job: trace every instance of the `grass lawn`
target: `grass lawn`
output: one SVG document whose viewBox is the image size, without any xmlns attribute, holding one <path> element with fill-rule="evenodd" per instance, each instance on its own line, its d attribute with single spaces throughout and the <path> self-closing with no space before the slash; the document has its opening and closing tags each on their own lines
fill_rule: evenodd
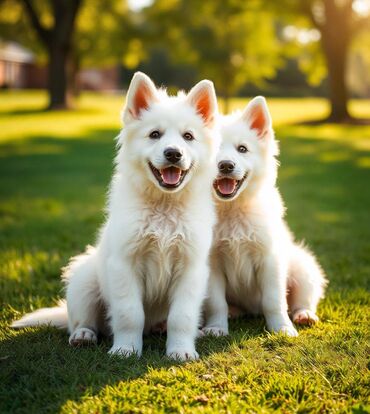
<svg viewBox="0 0 370 414">
<path fill-rule="evenodd" d="M 264 413 L 276 411 L 284 413 L 370 413 L 370 384 L 368 372 L 370 303 L 370 126 L 302 126 L 296 122 L 324 116 L 327 109 L 324 101 L 315 99 L 270 99 L 270 104 L 281 149 L 280 187 L 288 208 L 287 219 L 298 239 L 305 239 L 317 255 L 327 273 L 330 283 L 326 298 L 319 307 L 320 322 L 316 327 L 301 329 L 298 339 L 267 334 L 262 317 L 231 321 L 231 335 L 224 338 L 202 338 L 197 344 L 201 357 L 199 361 L 180 364 L 164 358 L 165 336 L 145 338 L 143 358 L 108 357 L 109 339 L 92 349 L 75 349 L 68 346 L 66 333 L 49 327 L 13 331 L 8 328 L 10 322 L 24 313 L 42 306 L 53 305 L 61 295 L 60 270 L 70 256 L 82 251 L 87 243 L 92 243 L 103 218 L 102 208 L 111 173 L 122 98 L 87 94 L 82 97 L 77 112 L 46 113 L 39 110 L 46 102 L 46 96 L 38 92 L 0 92 L 0 413 L 42 413 L 46 412 L 111 413 L 201 412 Z M 353 112 L 360 116 L 370 116 L 370 102 L 352 102 Z M 244 105 L 244 100 L 234 101 L 235 106 Z"/>
</svg>

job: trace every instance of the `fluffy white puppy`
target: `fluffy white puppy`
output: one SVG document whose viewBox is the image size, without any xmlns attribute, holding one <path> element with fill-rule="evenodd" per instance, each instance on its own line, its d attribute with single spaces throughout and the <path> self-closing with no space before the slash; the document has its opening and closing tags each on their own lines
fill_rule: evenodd
<svg viewBox="0 0 370 414">
<path fill-rule="evenodd" d="M 214 240 L 211 257 L 211 274 L 209 284 L 209 295 L 206 305 L 206 319 L 205 332 L 219 335 L 228 334 L 228 304 L 238 307 L 249 313 L 258 314 L 262 313 L 265 317 L 268 330 L 296 336 L 297 332 L 288 315 L 288 306 L 294 322 L 298 324 L 309 324 L 317 321 L 316 309 L 326 283 L 324 275 L 313 254 L 306 248 L 295 243 L 283 218 L 285 210 L 280 194 L 276 186 L 278 145 L 274 138 L 270 116 L 265 99 L 258 96 L 250 102 L 242 113 L 238 112 L 223 118 L 221 129 L 222 143 L 217 158 L 219 172 L 214 184 L 214 190 L 217 200 L 218 223 L 215 227 Z"/>
<path fill-rule="evenodd" d="M 141 355 L 143 333 L 167 318 L 167 355 L 181 360 L 196 358 L 195 339 L 209 272 L 208 259 L 215 216 L 211 186 L 215 173 L 215 159 L 219 143 L 213 123 L 217 114 L 217 102 L 213 85 L 210 81 L 201 81 L 187 94 L 170 97 L 163 90 L 158 90 L 150 79 L 142 73 L 136 73 L 131 83 L 123 116 L 125 126 L 119 137 L 119 150 L 116 160 L 116 170 L 111 184 L 108 207 L 108 217 L 95 248 L 88 248 L 85 254 L 74 258 L 64 272 L 63 277 L 66 283 L 66 307 L 43 309 L 29 315 L 14 323 L 13 328 L 48 323 L 63 327 L 67 325 L 67 309 L 71 345 L 97 342 L 97 333 L 105 331 L 108 325 L 113 335 L 113 345 L 110 352 L 127 356 L 133 353 Z"/>
</svg>

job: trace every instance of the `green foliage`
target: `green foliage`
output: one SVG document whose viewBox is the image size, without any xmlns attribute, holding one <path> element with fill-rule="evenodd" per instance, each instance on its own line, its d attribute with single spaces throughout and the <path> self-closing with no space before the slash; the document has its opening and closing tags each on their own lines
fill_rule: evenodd
<svg viewBox="0 0 370 414">
<path fill-rule="evenodd" d="M 72 58 L 77 60 L 78 66 L 103 66 L 121 63 L 126 50 L 132 54 L 131 43 L 135 41 L 136 30 L 133 21 L 132 14 L 128 8 L 126 0 L 90 0 L 83 2 L 77 17 L 76 29 L 73 36 Z M 31 25 L 20 0 L 1 0 L 0 5 L 0 38 L 16 41 L 32 50 L 41 62 L 45 62 L 46 56 L 44 48 Z M 41 21 L 47 28 L 53 24 L 53 17 L 49 1 L 34 1 L 33 4 Z M 141 58 L 140 54 L 135 51 L 137 58 Z"/>
<path fill-rule="evenodd" d="M 332 4 L 339 9 L 355 3 L 355 1 L 351 0 L 341 2 L 333 0 L 283 0 L 279 3 L 269 0 L 269 7 L 277 19 L 284 27 L 289 26 L 296 30 L 296 36 L 290 37 L 284 37 L 287 44 L 285 49 L 290 57 L 296 58 L 302 71 L 306 74 L 308 81 L 314 86 L 318 85 L 328 74 L 326 58 L 327 58 L 321 39 L 323 35 L 321 31 L 327 31 L 328 27 L 332 26 L 336 27 L 348 21 L 352 28 L 350 32 L 349 44 L 351 48 L 350 52 L 350 56 L 357 52 L 361 55 L 364 66 L 370 69 L 370 54 L 367 46 L 370 34 L 370 10 L 361 14 L 357 12 L 355 7 L 349 7 L 349 11 L 345 14 L 343 20 L 339 22 L 335 20 L 335 16 L 328 12 L 327 17 L 328 21 L 325 21 L 325 9 L 331 10 Z M 314 30 L 318 35 L 307 41 L 307 35 Z M 367 0 L 361 0 L 364 4 L 368 3 Z M 338 32 L 344 28 L 338 27 Z M 306 38 L 302 42 L 302 36 Z"/>
<path fill-rule="evenodd" d="M 74 53 L 84 67 L 117 65 L 125 59 L 129 67 L 135 66 L 142 58 L 141 44 L 137 37 L 132 14 L 128 8 L 126 0 L 92 0 L 84 3 L 77 20 L 77 28 L 74 37 Z"/>
<path fill-rule="evenodd" d="M 306 77 L 308 83 L 312 86 L 318 86 L 326 78 L 328 73 L 324 55 L 322 52 L 317 30 L 310 28 L 309 24 L 307 24 L 307 19 L 302 18 L 296 20 L 293 26 L 288 23 L 285 27 L 281 35 L 284 41 L 284 55 L 289 58 L 292 58 L 296 60 L 299 68 Z M 303 43 L 299 36 L 311 37 L 314 32 L 318 38 L 307 40 Z M 287 36 L 289 29 L 296 35 Z"/>
<path fill-rule="evenodd" d="M 46 53 L 43 46 L 39 40 L 35 31 L 31 26 L 23 7 L 20 1 L 16 0 L 0 0 L 0 40 L 5 41 L 15 41 L 28 48 L 34 52 L 38 57 L 40 61 L 44 63 L 46 60 Z M 45 25 L 50 23 L 51 14 L 47 2 L 37 2 L 36 7 L 41 20 Z"/>
<path fill-rule="evenodd" d="M 193 63 L 197 68 L 201 77 L 213 79 L 220 94 L 226 98 L 236 93 L 239 88 L 247 82 L 254 84 L 260 84 L 265 79 L 272 78 L 281 64 L 280 53 L 280 43 L 276 35 L 273 16 L 262 8 L 262 3 L 258 1 L 248 2 L 241 2 L 233 0 L 206 0 L 201 2 L 193 0 L 180 0 L 169 2 L 162 0 L 157 0 L 146 12 L 147 19 L 152 26 L 152 30 L 156 35 L 153 40 L 166 44 L 175 59 Z"/>
<path fill-rule="evenodd" d="M 369 349 L 369 314 L 370 230 L 368 218 L 370 167 L 370 127 L 317 126 L 297 125 L 298 121 L 313 119 L 324 116 L 328 108 L 324 100 L 310 99 L 269 99 L 277 136 L 281 144 L 279 185 L 288 208 L 287 220 L 299 240 L 305 239 L 318 256 L 330 280 L 329 290 L 319 309 L 320 322 L 316 327 L 299 329 L 300 337 L 293 338 L 271 335 L 265 331 L 263 318 L 242 318 L 231 322 L 230 336 L 223 338 L 202 338 L 198 343 L 201 360 L 179 364 L 164 358 L 165 336 L 145 337 L 143 358 L 124 360 L 106 355 L 111 340 L 103 340 L 95 348 L 75 349 L 67 345 L 67 333 L 48 327 L 12 331 L 8 324 L 23 313 L 39 307 L 53 305 L 61 295 L 60 268 L 66 264 L 70 256 L 82 251 L 85 245 L 94 241 L 98 227 L 102 222 L 105 196 L 111 173 L 122 98 L 82 94 L 77 111 L 42 112 L 47 96 L 38 93 L 2 92 L 0 96 L 0 293 L 0 413 L 128 413 L 271 413 L 368 413 L 370 408 L 368 359 Z M 370 113 L 370 101 L 352 102 L 354 112 L 358 117 Z M 232 106 L 241 108 L 247 102 L 243 99 L 232 99 Z"/>
</svg>

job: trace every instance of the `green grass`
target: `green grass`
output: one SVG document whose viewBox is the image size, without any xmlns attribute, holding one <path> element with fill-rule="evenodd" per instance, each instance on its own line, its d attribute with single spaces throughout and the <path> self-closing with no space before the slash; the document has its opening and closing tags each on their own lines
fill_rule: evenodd
<svg viewBox="0 0 370 414">
<path fill-rule="evenodd" d="M 145 338 L 143 357 L 124 360 L 108 356 L 109 339 L 92 349 L 72 349 L 67 344 L 67 334 L 48 327 L 15 332 L 9 329 L 9 323 L 24 313 L 42 306 L 51 305 L 61 296 L 60 270 L 70 256 L 82 251 L 87 243 L 92 243 L 103 218 L 102 208 L 112 169 L 114 142 L 119 126 L 119 115 L 123 98 L 84 94 L 77 112 L 46 113 L 41 110 L 47 98 L 39 92 L 1 92 L 0 98 L 0 413 L 38 413 L 49 412 L 108 413 L 201 412 L 264 413 L 276 411 L 284 413 L 362 413 L 370 411 L 368 357 L 369 353 L 370 195 L 370 126 L 299 126 L 296 122 L 324 116 L 327 109 L 324 101 L 315 99 L 269 100 L 281 146 L 281 163 L 279 184 L 288 209 L 287 219 L 298 239 L 305 239 L 316 253 L 330 280 L 327 296 L 319 308 L 320 322 L 317 326 L 300 330 L 300 336 L 293 339 L 267 334 L 262 317 L 231 321 L 231 335 L 225 338 L 202 338 L 197 344 L 202 359 L 196 362 L 177 364 L 164 357 L 165 339 L 162 335 Z M 352 102 L 353 111 L 359 116 L 370 116 L 370 102 Z M 244 105 L 244 101 L 235 99 L 234 105 Z"/>
</svg>

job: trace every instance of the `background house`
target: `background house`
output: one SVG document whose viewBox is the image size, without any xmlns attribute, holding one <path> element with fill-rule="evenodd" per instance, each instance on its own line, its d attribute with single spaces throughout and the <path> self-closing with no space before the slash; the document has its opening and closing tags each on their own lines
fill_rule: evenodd
<svg viewBox="0 0 370 414">
<path fill-rule="evenodd" d="M 47 88 L 47 69 L 46 65 L 36 63 L 35 55 L 29 50 L 16 42 L 0 42 L 0 88 L 29 89 Z M 76 82 L 79 89 L 102 91 L 108 91 L 120 89 L 120 70 L 118 66 L 113 66 L 106 68 L 93 68 L 83 69 L 78 73 Z"/>
</svg>

